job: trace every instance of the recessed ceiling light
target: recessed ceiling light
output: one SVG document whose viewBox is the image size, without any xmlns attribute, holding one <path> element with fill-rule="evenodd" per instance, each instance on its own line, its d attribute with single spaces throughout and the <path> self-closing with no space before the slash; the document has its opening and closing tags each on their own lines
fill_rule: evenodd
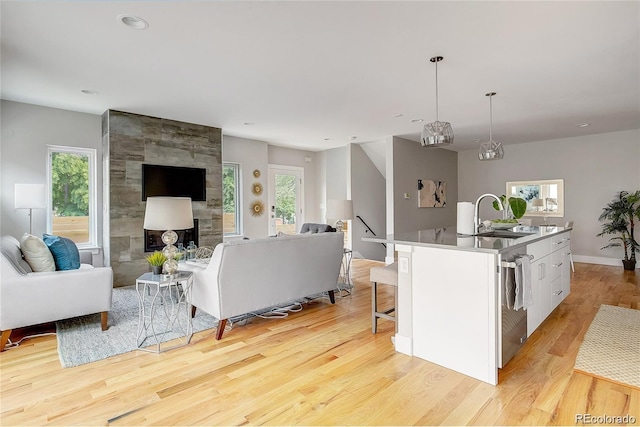
<svg viewBox="0 0 640 427">
<path fill-rule="evenodd" d="M 414 123 L 420 123 L 424 121 L 424 119 L 412 119 L 411 122 Z"/>
<path fill-rule="evenodd" d="M 244 122 L 243 124 L 247 126 L 253 126 L 256 124 L 252 122 Z"/>
<path fill-rule="evenodd" d="M 357 136 L 353 136 L 349 137 L 349 140 L 353 140 L 357 139 Z"/>
<path fill-rule="evenodd" d="M 476 143 L 481 141 L 478 139 L 474 139 L 473 138 L 472 142 Z"/>
<path fill-rule="evenodd" d="M 330 138 L 324 138 L 324 141 L 328 141 L 332 139 Z"/>
<path fill-rule="evenodd" d="M 84 94 L 89 95 L 98 95 L 99 93 L 98 91 L 87 89 L 83 89 L 80 91 Z"/>
<path fill-rule="evenodd" d="M 148 22 L 141 18 L 133 15 L 121 14 L 116 18 L 125 25 L 131 28 L 135 29 L 139 29 L 139 30 L 148 28 L 149 26 Z"/>
<path fill-rule="evenodd" d="M 399 118 L 397 117 L 401 117 L 404 115 L 402 114 L 396 114 L 392 117 Z"/>
<path fill-rule="evenodd" d="M 590 126 L 590 123 L 580 123 L 576 125 L 576 127 L 580 127 L 581 128 Z"/>
</svg>

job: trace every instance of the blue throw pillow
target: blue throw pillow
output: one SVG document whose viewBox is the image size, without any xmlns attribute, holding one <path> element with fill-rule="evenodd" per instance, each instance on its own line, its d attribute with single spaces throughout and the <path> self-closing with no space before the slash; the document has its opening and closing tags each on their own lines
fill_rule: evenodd
<svg viewBox="0 0 640 427">
<path fill-rule="evenodd" d="M 80 265 L 80 259 L 79 252 L 75 243 L 71 239 L 53 235 L 44 234 L 43 239 L 53 256 L 56 267 L 56 270 L 68 270 L 79 269 Z"/>
</svg>

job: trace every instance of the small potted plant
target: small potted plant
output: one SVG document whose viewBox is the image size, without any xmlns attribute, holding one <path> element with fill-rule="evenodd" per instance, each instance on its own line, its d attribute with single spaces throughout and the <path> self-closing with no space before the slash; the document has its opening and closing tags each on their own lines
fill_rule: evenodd
<svg viewBox="0 0 640 427">
<path fill-rule="evenodd" d="M 154 275 L 162 274 L 162 270 L 163 264 L 168 260 L 163 253 L 159 251 L 156 251 L 146 257 L 146 259 L 152 267 L 152 271 Z"/>
<path fill-rule="evenodd" d="M 623 247 L 624 253 L 624 258 L 622 262 L 625 270 L 634 270 L 636 263 L 636 252 L 640 252 L 640 245 L 635 238 L 635 219 L 640 220 L 640 190 L 630 193 L 624 190 L 617 193 L 613 200 L 606 205 L 598 219 L 602 224 L 602 231 L 596 236 L 601 237 L 607 235 L 616 235 L 609 239 L 609 243 L 600 249 L 606 249 L 612 247 Z"/>
</svg>

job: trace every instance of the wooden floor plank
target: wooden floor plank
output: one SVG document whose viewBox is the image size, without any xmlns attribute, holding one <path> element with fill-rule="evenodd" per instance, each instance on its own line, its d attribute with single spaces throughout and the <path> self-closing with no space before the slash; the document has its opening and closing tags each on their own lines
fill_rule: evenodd
<svg viewBox="0 0 640 427">
<path fill-rule="evenodd" d="M 425 361 L 394 352 L 391 340 L 394 322 L 380 321 L 378 334 L 371 334 L 369 268 L 381 263 L 353 259 L 352 272 L 356 288 L 332 305 L 324 298 L 305 305 L 305 309 L 284 319 L 255 319 L 234 326 L 220 341 L 214 339 L 215 328 L 194 334 L 191 345 L 158 355 L 135 351 L 74 368 L 63 369 L 59 363 L 55 335 L 25 339 L 19 346 L 0 353 L 0 425 L 17 425 L 327 425 L 576 425 L 576 414 L 635 416 L 640 421 L 640 391 L 572 371 L 576 355 L 586 332 L 601 303 L 640 309 L 640 294 L 637 275 L 615 267 L 575 263 L 571 293 L 529 339 L 519 353 L 500 372 L 497 388 Z M 393 293 L 380 289 L 381 305 L 393 304 Z M 27 333 L 16 330 L 14 339 Z"/>
</svg>

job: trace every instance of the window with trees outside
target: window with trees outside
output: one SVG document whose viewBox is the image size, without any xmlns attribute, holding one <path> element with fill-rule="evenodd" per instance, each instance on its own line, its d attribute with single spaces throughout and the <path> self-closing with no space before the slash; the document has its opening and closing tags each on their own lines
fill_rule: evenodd
<svg viewBox="0 0 640 427">
<path fill-rule="evenodd" d="M 229 236 L 242 234 L 241 225 L 240 194 L 240 165 L 235 163 L 223 163 L 223 226 L 224 234 Z"/>
<path fill-rule="evenodd" d="M 50 203 L 47 216 L 47 233 L 66 237 L 72 240 L 80 247 L 97 247 L 97 217 L 96 150 L 72 147 L 48 146 L 48 199 Z"/>
</svg>

